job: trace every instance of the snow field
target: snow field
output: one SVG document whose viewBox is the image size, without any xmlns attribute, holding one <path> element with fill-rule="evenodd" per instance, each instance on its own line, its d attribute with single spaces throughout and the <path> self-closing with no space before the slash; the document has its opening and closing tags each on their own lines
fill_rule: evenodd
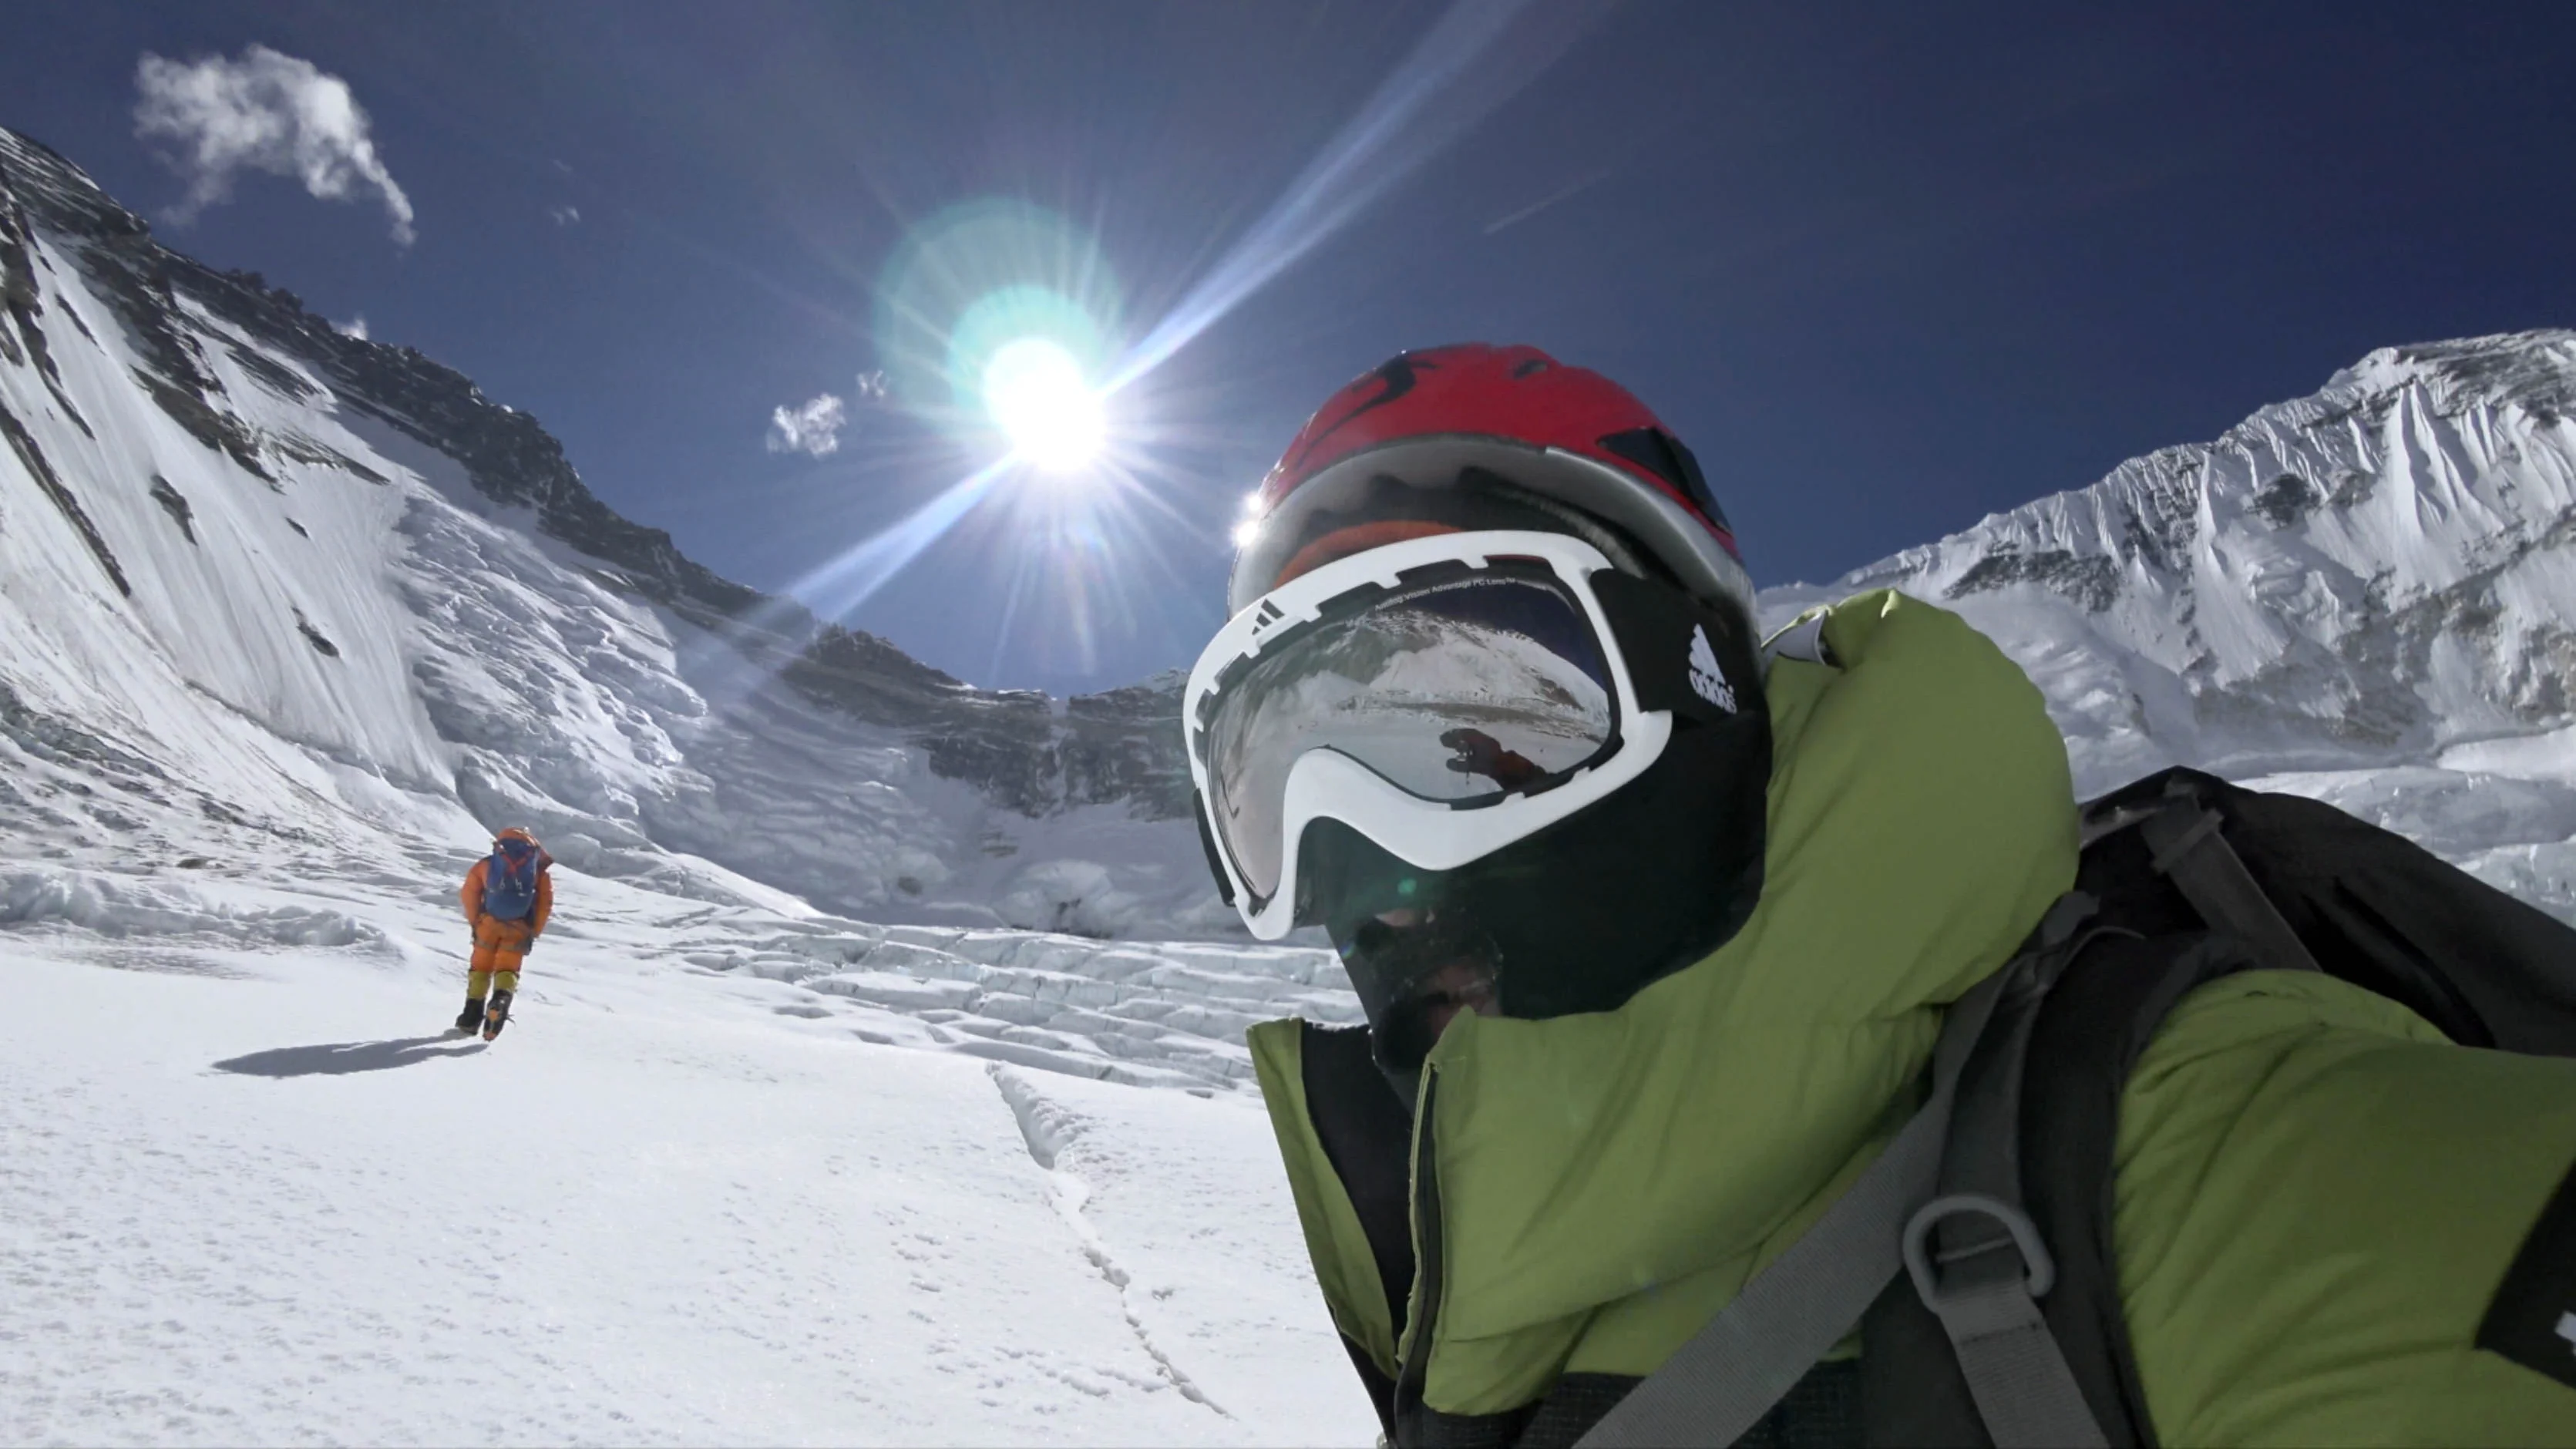
<svg viewBox="0 0 2576 1449">
<path fill-rule="evenodd" d="M 0 880 L 0 948 L 14 1002 L 0 1033 L 0 1438 L 10 1442 L 1366 1443 L 1375 1429 L 1315 1292 L 1264 1115 L 1246 1091 L 1152 1091 L 973 1059 L 1006 1039 L 961 1035 L 948 1051 L 886 1048 L 918 1016 L 753 973 L 788 956 L 843 975 L 821 956 L 767 949 L 782 938 L 886 959 L 864 975 L 953 989 L 965 981 L 911 970 L 928 958 L 1030 977 L 1022 1002 L 1074 965 L 1134 948 L 967 932 L 947 944 L 1018 968 L 861 930 L 795 937 L 784 920 L 567 876 L 563 921 L 532 957 L 513 1025 L 494 1045 L 439 1034 L 461 996 L 452 898 L 359 888 L 316 914 L 359 928 L 343 944 L 300 941 L 265 885 L 124 877 L 46 868 Z M 1229 972 L 1223 959 L 1190 951 L 1131 971 L 1129 991 L 1291 990 L 1289 966 Z M 679 960 L 681 938 L 745 963 L 723 972 Z M 1112 1057 L 1032 1046 L 1041 1059 L 1087 1073 Z"/>
</svg>

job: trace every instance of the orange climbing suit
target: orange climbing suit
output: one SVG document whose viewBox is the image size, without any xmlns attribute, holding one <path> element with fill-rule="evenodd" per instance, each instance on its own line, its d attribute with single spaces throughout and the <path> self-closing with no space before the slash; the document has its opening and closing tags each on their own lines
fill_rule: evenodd
<svg viewBox="0 0 2576 1449">
<path fill-rule="evenodd" d="M 474 936 L 467 993 L 481 999 L 492 987 L 516 993 L 520 967 L 535 938 L 541 933 L 552 911 L 553 895 L 549 873 L 539 870 L 534 903 L 526 919 L 503 920 L 482 913 L 489 859 L 478 860 L 465 878 L 459 899 Z"/>
</svg>

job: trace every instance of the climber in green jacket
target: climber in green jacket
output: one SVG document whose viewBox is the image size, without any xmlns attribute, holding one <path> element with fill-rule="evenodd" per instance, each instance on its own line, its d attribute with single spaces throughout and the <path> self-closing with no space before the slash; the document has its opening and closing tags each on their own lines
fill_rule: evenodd
<svg viewBox="0 0 2576 1449">
<path fill-rule="evenodd" d="M 1324 1299 L 1394 1444 L 1570 1444 L 1688 1340 L 1844 1194 L 1917 1105 L 1946 1009 L 2006 963 L 2076 878 L 2079 826 L 2064 746 L 2031 682 L 1956 615 L 1889 591 L 1848 599 L 1762 646 L 1735 540 L 1692 455 L 1625 390 L 1528 347 L 1463 346 L 1401 355 L 1326 402 L 1263 484 L 1232 575 L 1229 621 L 1191 674 L 1183 710 L 1210 867 L 1256 937 L 1328 931 L 1368 1017 L 1364 1030 L 1282 1020 L 1254 1028 L 1250 1044 Z M 2576 1062 L 2460 1048 L 2396 1001 L 2320 975 L 2250 969 L 2192 991 L 2155 1032 L 2120 1101 L 2111 1212 L 2118 1296 L 2153 1437 L 2169 1443 L 2576 1443 L 2576 1315 L 2564 1374 L 2475 1346 L 2482 1316 L 2576 1160 Z M 1859 1434 L 1856 1375 L 1831 1372 L 1872 1352 L 1855 1331 L 1744 1442 L 1836 1442 Z"/>
</svg>

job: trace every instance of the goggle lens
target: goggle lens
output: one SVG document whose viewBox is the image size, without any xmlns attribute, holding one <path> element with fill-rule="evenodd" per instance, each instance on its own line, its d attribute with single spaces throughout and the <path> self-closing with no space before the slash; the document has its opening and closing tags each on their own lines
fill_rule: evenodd
<svg viewBox="0 0 2576 1449">
<path fill-rule="evenodd" d="M 1217 691 L 1205 722 L 1206 760 L 1217 829 L 1245 884 L 1260 898 L 1276 893 L 1283 872 L 1281 827 L 1287 779 L 1296 761 L 1312 749 L 1333 749 L 1416 798 L 1464 806 L 1549 786 L 1597 760 L 1616 738 L 1616 698 L 1605 653 L 1583 608 L 1545 565 L 1500 562 L 1467 576 L 1408 584 L 1265 648 Z"/>
</svg>

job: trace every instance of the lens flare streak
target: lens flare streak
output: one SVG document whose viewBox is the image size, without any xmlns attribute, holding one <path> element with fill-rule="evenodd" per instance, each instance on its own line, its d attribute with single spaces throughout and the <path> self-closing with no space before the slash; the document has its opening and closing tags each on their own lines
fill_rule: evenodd
<svg viewBox="0 0 2576 1449">
<path fill-rule="evenodd" d="M 827 620 L 843 619 L 965 520 L 1003 483 L 1038 469 L 1082 467 L 1097 473 L 1079 510 L 1109 524 L 1142 507 L 1195 528 L 1137 475 L 1153 464 L 1106 434 L 1097 405 L 1133 385 L 1357 218 L 1391 189 L 1527 85 L 1608 9 L 1609 0 L 1456 0 L 1288 188 L 1113 365 L 1096 372 L 1063 353 L 1081 330 L 1038 305 L 1082 307 L 1061 297 L 1115 294 L 1096 258 L 1086 253 L 1063 287 L 1034 302 L 1007 288 L 1008 308 L 988 296 L 954 320 L 974 331 L 1045 338 L 1051 355 L 1014 354 L 998 376 L 984 371 L 1015 344 L 981 339 L 972 349 L 981 390 L 987 415 L 1012 436 L 1012 452 L 968 474 L 890 525 L 788 585 L 785 592 Z M 880 334 L 892 323 L 923 333 L 937 325 L 910 293 L 961 291 L 965 279 L 946 276 L 946 256 L 917 256 L 912 263 L 928 281 L 881 299 Z M 1068 599 L 1066 619 L 1088 658 L 1092 599 Z M 1041 528 L 1057 571 L 1085 572 L 1057 528 Z M 1030 579 L 1029 558 L 1018 556 L 1007 611 L 1015 617 Z M 930 394 L 932 338 L 910 349 L 923 353 L 914 395 Z M 950 336 L 940 371 L 958 383 L 959 337 Z M 1065 362 L 1077 368 L 1078 399 L 1061 385 Z M 1019 232 L 979 213 L 974 223 L 1016 237 Z M 1094 531 L 1087 544 L 1094 552 L 1110 543 Z M 1023 312 L 1049 325 L 1032 328 Z"/>
<path fill-rule="evenodd" d="M 974 509 L 1010 471 L 1015 460 L 1005 457 L 972 472 L 897 521 L 787 586 L 788 595 L 805 601 L 820 617 L 839 619 L 867 600 Z"/>
<path fill-rule="evenodd" d="M 1109 381 L 1112 392 L 1153 370 L 1308 253 L 1352 222 L 1391 187 L 1449 145 L 1540 73 L 1608 7 L 1601 3 L 1551 3 L 1526 28 L 1517 25 L 1531 0 L 1457 0 L 1282 195 L 1126 356 Z M 1518 30 L 1521 43 L 1498 55 L 1499 43 Z"/>
</svg>

